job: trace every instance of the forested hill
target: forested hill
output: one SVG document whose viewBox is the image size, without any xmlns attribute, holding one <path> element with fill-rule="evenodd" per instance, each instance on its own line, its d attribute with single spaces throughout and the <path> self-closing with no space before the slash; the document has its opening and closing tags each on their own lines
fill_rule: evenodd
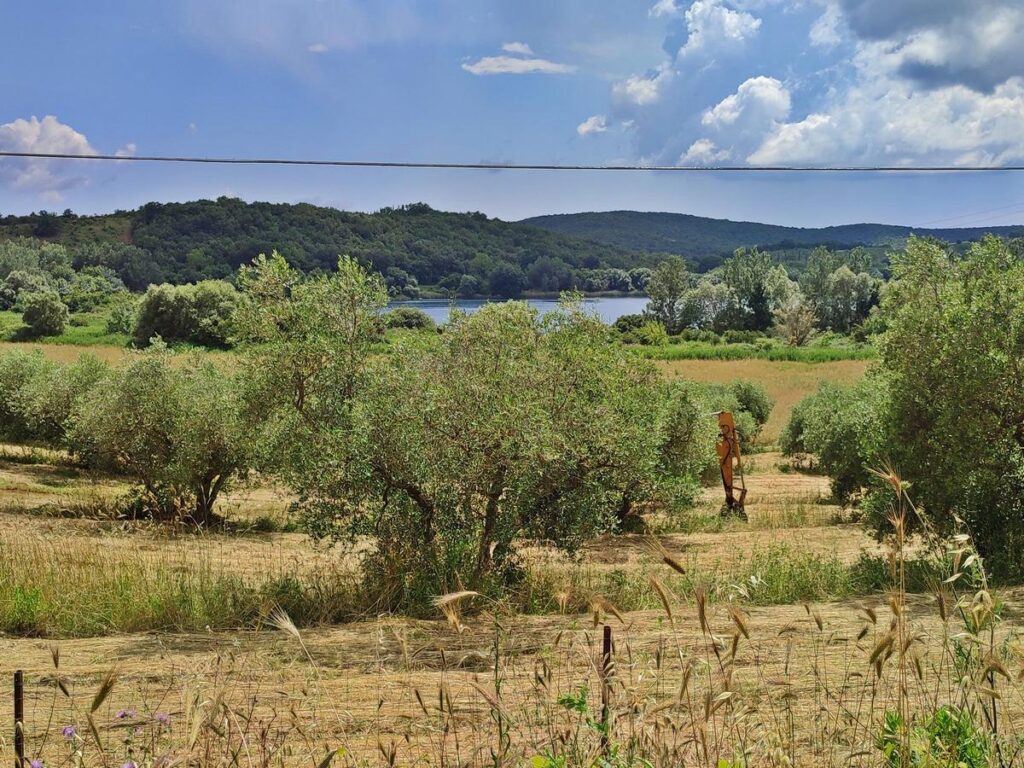
<svg viewBox="0 0 1024 768">
<path fill-rule="evenodd" d="M 775 252 L 824 245 L 843 250 L 855 246 L 901 246 L 910 234 L 929 235 L 952 243 L 976 240 L 988 233 L 1011 237 L 1024 236 L 1024 226 L 939 229 L 928 229 L 876 224 L 856 224 L 818 228 L 802 228 L 708 218 L 684 214 L 628 211 L 610 211 L 541 216 L 525 219 L 521 223 L 544 228 L 554 232 L 581 237 L 631 250 L 686 255 L 706 268 L 715 266 L 722 256 L 732 253 L 736 248 L 756 246 Z"/>
<path fill-rule="evenodd" d="M 305 270 L 332 269 L 340 254 L 349 254 L 387 275 L 389 269 L 404 271 L 423 285 L 458 283 L 465 274 L 478 283 L 477 293 L 489 293 L 490 279 L 522 282 L 518 289 L 570 287 L 580 274 L 595 270 L 626 269 L 653 264 L 657 260 L 649 255 L 516 223 L 489 218 L 482 213 L 447 213 L 420 203 L 366 214 L 304 204 L 247 203 L 236 198 L 223 198 L 183 203 L 149 203 L 136 210 L 101 216 L 76 216 L 71 213 L 0 217 L 0 240 L 21 236 L 41 237 L 84 249 L 91 243 L 111 244 L 118 249 L 133 246 L 132 269 L 140 276 L 132 282 L 189 282 L 201 279 L 226 277 L 260 253 L 278 249 L 295 265 Z"/>
</svg>

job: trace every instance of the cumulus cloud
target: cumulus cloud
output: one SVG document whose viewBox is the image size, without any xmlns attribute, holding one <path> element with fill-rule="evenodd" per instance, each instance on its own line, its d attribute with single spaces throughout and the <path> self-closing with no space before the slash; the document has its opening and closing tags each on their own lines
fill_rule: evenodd
<svg viewBox="0 0 1024 768">
<path fill-rule="evenodd" d="M 730 158 L 731 153 L 727 150 L 719 150 L 713 141 L 703 138 L 694 142 L 679 158 L 679 164 L 687 166 L 708 166 Z"/>
<path fill-rule="evenodd" d="M 735 124 L 739 122 L 752 122 L 756 123 L 771 122 L 783 119 L 788 116 L 791 108 L 790 93 L 780 81 L 771 77 L 759 76 L 748 79 L 740 85 L 735 93 L 730 95 L 705 112 L 701 120 L 704 125 L 721 127 Z"/>
<path fill-rule="evenodd" d="M 603 115 L 593 115 L 585 120 L 577 126 L 576 130 L 579 136 L 586 136 L 597 133 L 602 133 L 608 131 L 607 118 Z"/>
<path fill-rule="evenodd" d="M 982 93 L 961 85 L 934 90 L 918 90 L 906 81 L 881 79 L 865 83 L 851 89 L 844 98 L 826 111 L 813 113 L 798 121 L 779 125 L 747 159 L 754 164 L 840 162 L 912 165 L 916 163 L 1000 165 L 1024 160 L 1024 77 L 1014 77 L 994 89 L 992 93 Z"/>
<path fill-rule="evenodd" d="M 21 118 L 0 126 L 0 149 L 6 151 L 80 155 L 94 155 L 98 153 L 91 145 L 86 136 L 60 121 L 55 116 L 47 115 L 41 120 L 34 116 L 26 120 Z M 59 199 L 61 192 L 86 184 L 88 179 L 78 173 L 73 161 L 30 159 L 8 159 L 0 163 L 0 181 L 16 190 L 40 193 L 52 200 Z"/>
<path fill-rule="evenodd" d="M 521 42 L 510 42 L 502 45 L 502 50 L 508 53 L 517 54 L 525 56 L 530 56 L 534 55 L 532 49 L 528 44 Z"/>
<path fill-rule="evenodd" d="M 307 49 L 310 53 L 319 54 L 325 53 L 330 49 L 326 44 L 321 42 L 310 44 Z"/>
<path fill-rule="evenodd" d="M 650 0 L 649 17 L 663 20 L 666 27 L 660 63 L 646 72 L 620 78 L 610 88 L 610 118 L 620 125 L 631 120 L 635 154 L 641 161 L 706 165 L 725 162 L 761 164 L 999 164 L 1024 161 L 1024 45 L 1019 44 L 1024 26 L 1024 3 L 1020 0 L 788 0 Z M 801 55 L 800 42 L 814 54 Z M 773 35 L 761 34 L 770 23 Z"/>
<path fill-rule="evenodd" d="M 652 104 L 658 101 L 662 92 L 674 76 L 673 68 L 668 64 L 664 64 L 655 70 L 643 75 L 632 76 L 613 85 L 612 94 L 614 100 L 622 104 L 641 106 Z"/>
<path fill-rule="evenodd" d="M 941 4 L 928 0 L 904 0 L 898 3 L 887 0 L 832 0 L 851 32 L 862 45 L 876 43 L 876 56 L 888 58 L 890 66 L 901 76 L 913 80 L 926 87 L 960 84 L 979 90 L 989 91 L 1009 78 L 1024 73 L 1024 47 L 1020 44 L 1024 27 L 1024 6 L 1017 0 L 945 0 Z"/>
<path fill-rule="evenodd" d="M 757 34 L 762 21 L 748 12 L 730 9 L 719 0 L 695 0 L 684 14 L 688 31 L 688 38 L 680 53 L 685 55 L 722 46 L 734 46 L 740 44 Z"/>
</svg>

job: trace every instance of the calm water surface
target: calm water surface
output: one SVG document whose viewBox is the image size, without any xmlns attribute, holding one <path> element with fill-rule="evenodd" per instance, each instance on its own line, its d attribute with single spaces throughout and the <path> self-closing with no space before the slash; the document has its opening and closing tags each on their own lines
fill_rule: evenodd
<svg viewBox="0 0 1024 768">
<path fill-rule="evenodd" d="M 597 297 L 584 299 L 583 303 L 586 310 L 595 313 L 606 323 L 612 323 L 623 315 L 642 313 L 648 302 L 648 297 Z M 452 306 L 467 312 L 472 312 L 489 302 L 485 300 L 459 299 L 454 300 L 436 299 L 394 301 L 390 304 L 391 308 L 402 306 L 416 307 L 422 309 L 438 324 L 447 323 Z M 555 299 L 530 299 L 528 303 L 543 313 L 556 309 L 559 301 Z"/>
</svg>

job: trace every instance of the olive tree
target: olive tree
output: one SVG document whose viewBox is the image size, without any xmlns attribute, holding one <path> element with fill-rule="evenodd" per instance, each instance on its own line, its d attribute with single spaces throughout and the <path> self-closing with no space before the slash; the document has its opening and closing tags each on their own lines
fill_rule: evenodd
<svg viewBox="0 0 1024 768">
<path fill-rule="evenodd" d="M 1024 367 L 1024 261 L 1012 243 L 990 237 L 972 246 L 964 257 L 934 241 L 911 238 L 905 252 L 893 256 L 893 279 L 882 307 L 888 326 L 881 345 L 882 363 L 889 376 L 898 465 L 913 484 L 913 494 L 941 528 L 950 529 L 961 518 L 995 571 L 1009 577 L 1024 574 L 1020 553 L 1024 540 Z"/>
<path fill-rule="evenodd" d="M 345 258 L 335 274 L 305 280 L 276 255 L 242 271 L 243 298 L 236 321 L 247 342 L 247 374 L 253 423 L 259 425 L 265 467 L 277 469 L 297 492 L 298 503 L 312 532 L 324 536 L 373 535 L 378 551 L 366 564 L 383 597 L 391 604 L 415 602 L 417 597 L 464 585 L 484 588 L 515 575 L 515 541 L 535 536 L 569 548 L 596 532 L 614 529 L 637 502 L 675 500 L 693 490 L 697 466 L 710 455 L 712 441 L 695 438 L 699 409 L 685 390 L 674 390 L 650 364 L 635 360 L 613 339 L 611 330 L 576 306 L 543 316 L 521 302 L 487 306 L 473 315 L 455 314 L 444 335 L 408 338 L 384 355 L 372 355 L 380 311 L 388 298 L 379 280 Z"/>
<path fill-rule="evenodd" d="M 196 356 L 182 364 L 173 364 L 165 348 L 157 347 L 152 351 L 136 354 L 131 361 L 102 378 L 75 406 L 68 443 L 86 464 L 99 469 L 126 474 L 142 486 L 142 503 L 146 512 L 188 520 L 202 526 L 216 522 L 215 503 L 227 484 L 248 466 L 248 438 L 239 414 L 237 389 L 231 377 L 218 370 L 213 364 Z"/>
</svg>

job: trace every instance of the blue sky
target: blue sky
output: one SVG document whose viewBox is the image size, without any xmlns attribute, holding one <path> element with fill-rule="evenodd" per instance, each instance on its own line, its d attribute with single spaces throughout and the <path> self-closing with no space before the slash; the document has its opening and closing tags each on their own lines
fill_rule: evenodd
<svg viewBox="0 0 1024 768">
<path fill-rule="evenodd" d="M 1024 1 L 1014 0 L 551 0 L 166 0 L 162 2 L 7 0 L 1 5 L 0 148 L 60 152 L 533 163 L 750 164 L 1007 164 L 1024 162 Z M 1024 173 L 809 176 L 773 174 L 581 174 L 168 166 L 0 160 L 0 213 L 22 213 L 41 208 L 95 212 L 134 207 L 149 200 L 183 200 L 227 194 L 250 200 L 305 201 L 363 211 L 420 200 L 448 210 L 479 210 L 508 220 L 543 213 L 620 209 L 659 210 L 810 226 L 866 221 L 945 226 L 1024 223 Z"/>
</svg>

